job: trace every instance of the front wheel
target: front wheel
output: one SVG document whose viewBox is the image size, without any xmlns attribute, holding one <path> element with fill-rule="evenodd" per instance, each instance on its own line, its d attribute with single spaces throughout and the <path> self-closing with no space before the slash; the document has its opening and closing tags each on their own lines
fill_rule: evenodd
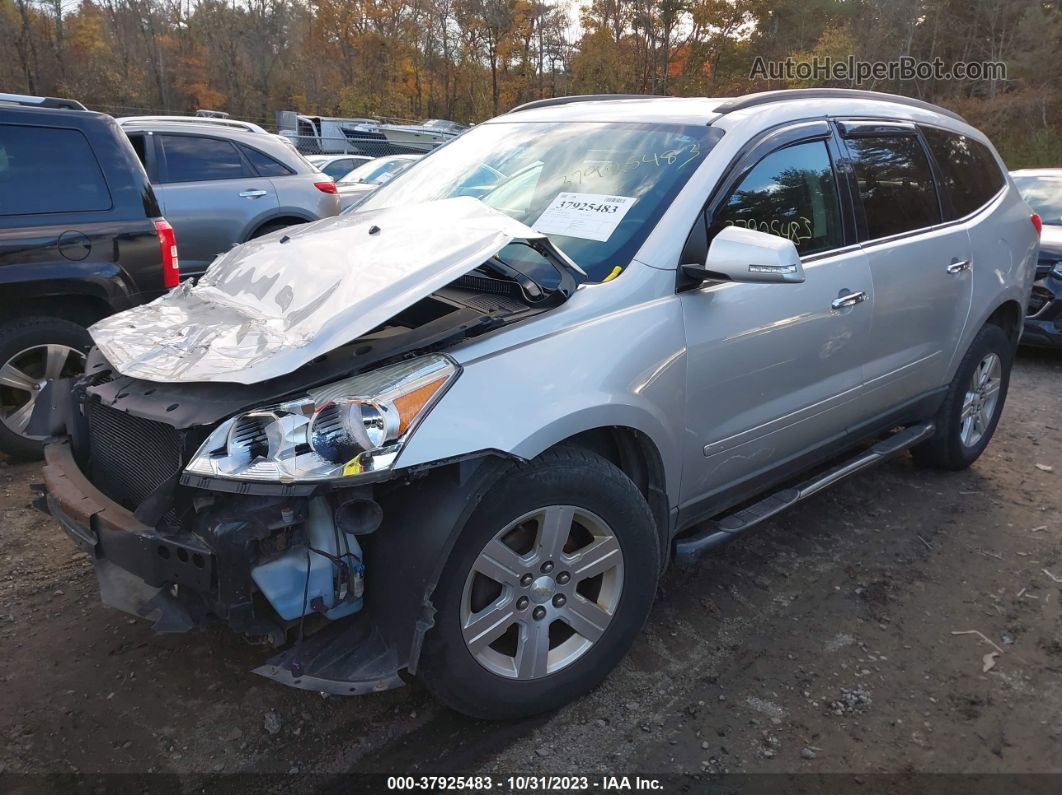
<svg viewBox="0 0 1062 795">
<path fill-rule="evenodd" d="M 601 457 L 578 448 L 559 448 L 507 474 L 478 506 L 463 529 L 448 560 L 433 600 L 437 609 L 436 625 L 426 638 L 419 672 L 432 693 L 452 708 L 469 716 L 493 719 L 515 719 L 553 709 L 585 693 L 600 683 L 628 650 L 646 618 L 654 596 L 660 566 L 655 524 L 650 510 L 634 483 L 619 469 Z"/>
<path fill-rule="evenodd" d="M 912 449 L 912 453 L 917 463 L 938 469 L 959 470 L 969 467 L 983 452 L 994 434 L 1007 394 L 1015 347 L 1001 328 L 991 324 L 983 327 L 971 344 L 957 371 L 936 419 L 937 432 L 930 440 Z"/>
</svg>

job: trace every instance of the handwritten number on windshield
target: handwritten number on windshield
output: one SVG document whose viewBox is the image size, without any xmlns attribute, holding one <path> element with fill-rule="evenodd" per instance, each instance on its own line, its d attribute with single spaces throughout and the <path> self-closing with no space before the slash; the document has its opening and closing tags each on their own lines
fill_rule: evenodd
<svg viewBox="0 0 1062 795">
<path fill-rule="evenodd" d="M 614 161 L 607 161 L 577 169 L 564 176 L 563 183 L 581 185 L 583 181 L 594 177 L 604 179 L 616 173 L 625 174 L 647 165 L 660 167 L 677 165 L 680 169 L 701 155 L 701 151 L 697 142 L 688 145 L 663 151 L 631 156 L 620 166 Z M 688 156 L 682 159 L 687 152 Z"/>
</svg>

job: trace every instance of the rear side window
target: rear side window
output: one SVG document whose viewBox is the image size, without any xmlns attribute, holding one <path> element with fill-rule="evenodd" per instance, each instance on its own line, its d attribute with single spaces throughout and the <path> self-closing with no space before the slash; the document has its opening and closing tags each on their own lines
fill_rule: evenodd
<svg viewBox="0 0 1062 795">
<path fill-rule="evenodd" d="M 962 135 L 932 128 L 923 128 L 924 135 L 941 171 L 945 191 L 950 197 L 957 218 L 966 216 L 986 204 L 1004 186 L 1004 178 L 1000 168 L 988 148 L 974 140 Z"/>
<path fill-rule="evenodd" d="M 255 149 L 245 146 L 241 146 L 241 149 L 259 176 L 268 177 L 277 177 L 290 175 L 294 172 L 286 166 L 269 156 Z"/>
<path fill-rule="evenodd" d="M 79 130 L 72 129 L 0 124 L 0 215 L 11 215 L 103 211 L 111 208 L 112 200 L 101 170 L 87 139 Z"/>
<path fill-rule="evenodd" d="M 867 225 L 868 239 L 877 239 L 935 225 L 941 221 L 937 195 L 928 159 L 917 137 L 913 135 L 848 138 L 847 145 L 852 157 L 860 197 Z"/>
<path fill-rule="evenodd" d="M 817 141 L 788 147 L 769 154 L 753 168 L 715 213 L 710 233 L 713 237 L 723 227 L 732 225 L 752 229 L 790 239 L 802 256 L 840 247 L 843 239 L 835 180 L 825 142 Z"/>
<path fill-rule="evenodd" d="M 159 135 L 164 148 L 166 163 L 166 182 L 185 182 L 233 179 L 245 176 L 244 164 L 235 146 L 230 142 L 218 139 L 183 135 Z"/>
</svg>

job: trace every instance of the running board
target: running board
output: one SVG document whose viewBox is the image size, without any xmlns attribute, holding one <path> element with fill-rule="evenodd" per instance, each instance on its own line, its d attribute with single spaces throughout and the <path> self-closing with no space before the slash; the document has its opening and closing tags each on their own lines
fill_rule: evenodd
<svg viewBox="0 0 1062 795">
<path fill-rule="evenodd" d="M 705 524 L 705 529 L 696 535 L 679 539 L 674 544 L 675 562 L 690 561 L 706 551 L 727 542 L 773 516 L 848 477 L 893 457 L 932 436 L 935 430 L 933 422 L 925 422 L 897 432 L 844 463 L 798 486 L 780 490 L 741 510 Z"/>
</svg>

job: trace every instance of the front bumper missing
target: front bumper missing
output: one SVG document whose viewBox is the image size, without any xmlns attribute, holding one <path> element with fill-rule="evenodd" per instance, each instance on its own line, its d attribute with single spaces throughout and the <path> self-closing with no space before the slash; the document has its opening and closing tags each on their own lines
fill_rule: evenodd
<svg viewBox="0 0 1062 795">
<path fill-rule="evenodd" d="M 91 557 L 104 604 L 152 622 L 158 632 L 186 632 L 204 621 L 206 611 L 191 612 L 188 603 L 174 595 L 177 588 L 208 594 L 223 574 L 213 551 L 192 533 L 163 534 L 139 521 L 134 515 L 99 491 L 82 473 L 66 440 L 46 444 L 44 474 L 48 508 L 72 540 Z M 392 689 L 404 684 L 398 673 L 404 665 L 394 647 L 374 621 L 369 609 L 328 625 L 273 657 L 253 672 L 289 686 L 345 696 Z"/>
<path fill-rule="evenodd" d="M 211 551 L 192 537 L 163 537 L 97 490 L 79 470 L 67 442 L 46 444 L 44 475 L 49 510 L 73 541 L 91 557 L 100 587 L 101 599 L 105 605 L 151 621 L 154 629 L 163 633 L 189 631 L 196 623 L 188 608 L 173 596 L 170 587 L 183 584 L 198 590 L 210 587 L 214 559 Z"/>
</svg>

